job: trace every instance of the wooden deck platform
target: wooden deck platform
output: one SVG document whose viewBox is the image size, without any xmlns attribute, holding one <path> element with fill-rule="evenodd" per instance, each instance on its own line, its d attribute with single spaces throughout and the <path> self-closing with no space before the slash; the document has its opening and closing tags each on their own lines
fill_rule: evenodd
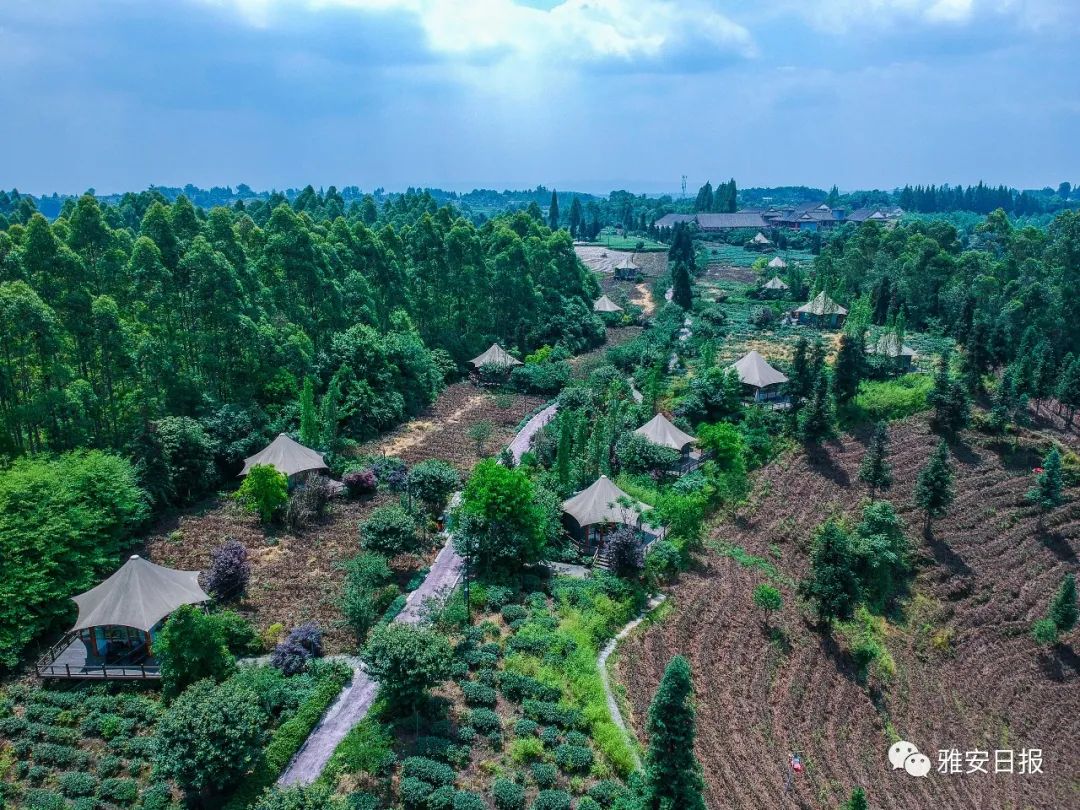
<svg viewBox="0 0 1080 810">
<path fill-rule="evenodd" d="M 160 668 L 156 660 L 152 658 L 146 658 L 137 663 L 118 662 L 114 663 L 107 663 L 98 656 L 88 655 L 86 645 L 76 636 L 67 636 L 51 648 L 37 663 L 36 670 L 39 677 L 49 679 L 129 680 L 161 679 Z"/>
</svg>

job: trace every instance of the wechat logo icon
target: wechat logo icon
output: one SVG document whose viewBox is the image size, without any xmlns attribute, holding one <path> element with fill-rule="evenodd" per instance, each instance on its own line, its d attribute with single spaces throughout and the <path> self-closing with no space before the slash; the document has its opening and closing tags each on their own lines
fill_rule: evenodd
<svg viewBox="0 0 1080 810">
<path fill-rule="evenodd" d="M 931 768 L 931 763 L 928 757 L 920 753 L 915 745 L 909 742 L 902 740 L 893 744 L 888 751 L 888 758 L 894 770 L 903 770 L 911 776 L 926 777 Z"/>
</svg>

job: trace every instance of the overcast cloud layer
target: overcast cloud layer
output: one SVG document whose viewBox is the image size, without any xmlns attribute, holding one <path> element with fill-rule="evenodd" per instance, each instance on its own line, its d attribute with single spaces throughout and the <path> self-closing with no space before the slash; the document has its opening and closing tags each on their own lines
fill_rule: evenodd
<svg viewBox="0 0 1080 810">
<path fill-rule="evenodd" d="M 85 0 L 5 0 L 0 6 L 0 100 L 6 121 L 0 128 L 0 187 L 35 192 L 118 191 L 160 185 L 247 183 L 256 188 L 335 184 L 398 189 L 410 185 L 511 188 L 544 185 L 602 192 L 615 188 L 675 192 L 684 173 L 691 187 L 733 176 L 743 185 L 806 184 L 847 188 L 891 187 L 908 182 L 1003 182 L 1027 188 L 1079 180 L 1076 140 L 1080 127 L 1080 3 L 1069 0 L 564 0 Z"/>
</svg>

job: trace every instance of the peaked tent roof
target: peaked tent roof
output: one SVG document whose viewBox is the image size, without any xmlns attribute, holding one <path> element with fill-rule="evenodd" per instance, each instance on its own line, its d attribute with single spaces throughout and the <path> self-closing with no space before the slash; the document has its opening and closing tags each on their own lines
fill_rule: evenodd
<svg viewBox="0 0 1080 810">
<path fill-rule="evenodd" d="M 619 523 L 633 525 L 638 522 L 638 514 L 633 508 L 621 505 L 618 500 L 630 497 L 609 480 L 606 475 L 602 475 L 594 484 L 563 502 L 562 509 L 573 518 L 583 527 L 600 523 Z M 649 505 L 630 499 L 642 512 L 651 509 Z"/>
<path fill-rule="evenodd" d="M 523 364 L 504 350 L 497 343 L 493 343 L 485 352 L 468 362 L 476 368 L 479 368 L 484 365 L 491 365 L 507 367 L 521 365 Z"/>
<path fill-rule="evenodd" d="M 79 616 L 73 630 L 112 625 L 132 627 L 147 632 L 162 619 L 183 605 L 202 603 L 210 598 L 198 584 L 199 572 L 174 570 L 153 564 L 137 555 L 132 555 L 120 569 L 94 588 L 73 598 L 79 609 Z"/>
<path fill-rule="evenodd" d="M 902 356 L 913 357 L 917 354 L 914 349 L 907 345 L 900 342 L 895 333 L 888 333 L 883 335 L 873 344 L 869 350 L 871 353 L 893 357 L 898 357 Z"/>
<path fill-rule="evenodd" d="M 760 232 L 759 231 L 751 241 L 756 244 L 771 244 L 771 241 Z"/>
<path fill-rule="evenodd" d="M 769 267 L 776 268 L 784 268 L 788 266 L 786 262 L 782 257 L 777 256 L 772 259 L 768 264 Z"/>
<path fill-rule="evenodd" d="M 830 315 L 834 314 L 843 315 L 848 315 L 848 310 L 835 302 L 822 290 L 809 302 L 796 309 L 796 312 L 806 313 L 816 315 Z"/>
<path fill-rule="evenodd" d="M 775 276 L 762 286 L 764 289 L 775 290 L 785 290 L 789 289 L 789 286 L 777 276 Z"/>
<path fill-rule="evenodd" d="M 620 312 L 624 309 L 618 305 L 606 295 L 603 295 L 594 302 L 594 311 L 607 313 Z"/>
<path fill-rule="evenodd" d="M 657 414 L 654 418 L 634 431 L 635 434 L 641 435 L 654 444 L 680 450 L 687 445 L 696 441 L 695 437 L 683 431 L 670 422 L 663 414 Z"/>
<path fill-rule="evenodd" d="M 633 260 L 633 256 L 628 256 L 614 265 L 615 269 L 630 269 L 635 270 L 639 269 L 638 265 Z"/>
<path fill-rule="evenodd" d="M 770 365 L 761 354 L 755 351 L 751 351 L 731 366 L 739 375 L 740 382 L 758 388 L 788 382 L 788 377 Z"/>
<path fill-rule="evenodd" d="M 329 468 L 321 454 L 299 443 L 283 433 L 277 436 L 267 447 L 246 459 L 240 476 L 246 476 L 254 465 L 270 465 L 286 476 L 291 476 L 304 471 Z"/>
</svg>

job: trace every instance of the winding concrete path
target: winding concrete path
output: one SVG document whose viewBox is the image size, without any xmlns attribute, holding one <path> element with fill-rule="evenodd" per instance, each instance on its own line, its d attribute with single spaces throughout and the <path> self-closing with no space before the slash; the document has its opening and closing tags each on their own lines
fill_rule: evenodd
<svg viewBox="0 0 1080 810">
<path fill-rule="evenodd" d="M 631 741 L 636 741 L 635 736 L 631 733 L 626 724 L 610 684 L 610 679 L 606 664 L 609 658 L 617 647 L 619 642 L 637 627 L 649 613 L 666 600 L 666 595 L 661 594 L 649 600 L 645 608 L 639 616 L 624 626 L 604 647 L 598 655 L 597 663 L 605 693 L 608 710 L 613 720 Z M 631 744 L 631 753 L 639 770 L 642 766 L 636 747 Z"/>
<path fill-rule="evenodd" d="M 359 659 L 352 659 L 353 676 L 323 717 L 278 780 L 278 785 L 309 784 L 318 778 L 333 752 L 350 730 L 366 716 L 378 695 L 378 685 L 365 671 Z M 406 605 L 393 621 L 411 624 L 420 623 L 426 601 L 448 597 L 460 580 L 464 561 L 454 549 L 451 535 L 445 534 L 446 540 L 422 584 L 408 595 Z M 515 462 L 520 462 L 521 455 L 528 450 L 532 437 L 554 417 L 558 404 L 552 404 L 532 417 L 515 436 L 509 446 Z"/>
</svg>

